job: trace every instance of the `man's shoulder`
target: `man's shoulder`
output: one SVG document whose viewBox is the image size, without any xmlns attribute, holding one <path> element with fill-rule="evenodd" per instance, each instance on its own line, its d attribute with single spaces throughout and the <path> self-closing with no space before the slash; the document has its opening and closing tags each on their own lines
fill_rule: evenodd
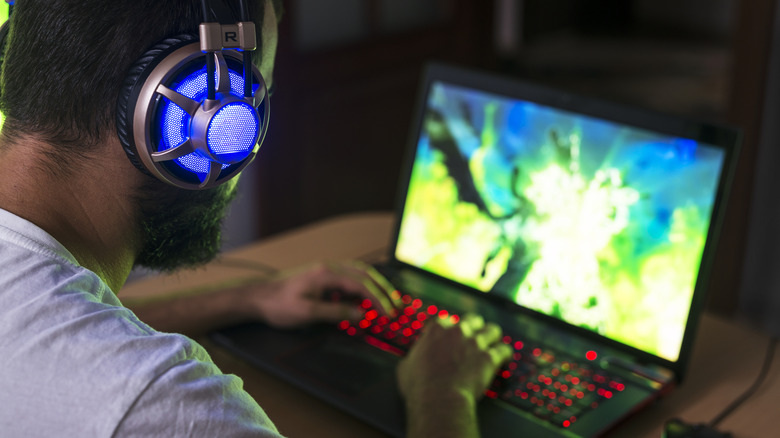
<svg viewBox="0 0 780 438">
<path fill-rule="evenodd" d="M 190 363 L 204 364 L 198 369 L 215 375 L 219 373 L 202 347 L 185 336 L 158 332 L 137 319 L 131 311 L 121 306 L 112 291 L 96 276 L 88 271 L 63 261 L 42 256 L 29 258 L 22 263 L 0 264 L 0 365 L 0 377 L 0 424 L 12 424 L 16 427 L 33 427 L 31 421 L 47 428 L 43 430 L 18 430 L 19 436 L 53 432 L 60 436 L 109 436 L 136 401 L 152 384 L 181 364 Z"/>
</svg>

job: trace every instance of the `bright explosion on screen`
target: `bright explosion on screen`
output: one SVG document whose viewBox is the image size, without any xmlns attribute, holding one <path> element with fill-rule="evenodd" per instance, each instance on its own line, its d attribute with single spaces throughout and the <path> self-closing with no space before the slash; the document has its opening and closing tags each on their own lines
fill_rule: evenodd
<svg viewBox="0 0 780 438">
<path fill-rule="evenodd" d="M 723 157 L 722 151 L 688 139 L 663 135 L 522 101 L 516 101 L 436 83 L 429 99 L 410 182 L 396 255 L 400 260 L 483 291 L 500 294 L 524 306 L 596 332 L 610 338 L 673 361 L 677 359 L 709 223 Z"/>
</svg>

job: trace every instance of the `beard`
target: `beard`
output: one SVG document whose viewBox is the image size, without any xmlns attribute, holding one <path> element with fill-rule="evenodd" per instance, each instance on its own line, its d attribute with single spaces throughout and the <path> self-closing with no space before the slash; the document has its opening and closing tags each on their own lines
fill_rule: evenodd
<svg viewBox="0 0 780 438">
<path fill-rule="evenodd" d="M 219 252 L 221 241 L 221 226 L 229 205 L 237 195 L 236 182 L 232 181 L 211 189 L 199 191 L 193 191 L 176 188 L 159 181 L 150 179 L 140 187 L 140 194 L 135 198 L 140 216 L 141 248 L 134 265 L 156 270 L 168 272 L 183 268 L 193 268 L 214 259 Z"/>
</svg>

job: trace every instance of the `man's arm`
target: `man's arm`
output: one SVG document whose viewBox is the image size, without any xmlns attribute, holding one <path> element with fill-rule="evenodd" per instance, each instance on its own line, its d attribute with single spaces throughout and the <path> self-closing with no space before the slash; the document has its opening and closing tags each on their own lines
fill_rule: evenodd
<svg viewBox="0 0 780 438">
<path fill-rule="evenodd" d="M 382 309 L 390 315 L 399 304 L 391 298 L 393 286 L 371 267 L 359 262 L 318 263 L 317 264 L 281 274 L 271 281 L 253 281 L 246 284 L 232 285 L 209 292 L 194 294 L 174 294 L 145 299 L 123 299 L 123 304 L 135 313 L 141 320 L 159 331 L 180 333 L 195 337 L 217 328 L 252 321 L 262 321 L 278 328 L 289 328 L 302 326 L 314 322 L 337 322 L 344 319 L 359 320 L 362 314 L 359 308 L 352 303 L 328 301 L 326 291 L 339 290 L 356 296 L 370 299 L 378 309 Z"/>
<path fill-rule="evenodd" d="M 321 264 L 285 274 L 270 282 L 241 285 L 192 296 L 167 296 L 149 301 L 126 300 L 125 304 L 143 321 L 160 331 L 177 332 L 194 336 L 222 326 L 259 319 L 277 328 L 294 327 L 317 321 L 359 320 L 363 312 L 351 303 L 334 303 L 326 300 L 325 290 L 336 289 L 371 299 L 375 306 L 391 314 L 399 304 L 392 301 L 393 287 L 373 269 L 362 264 L 351 263 Z M 399 388 L 406 404 L 408 438 L 473 438 L 479 436 L 476 406 L 500 365 L 511 357 L 511 349 L 501 342 L 501 329 L 476 315 L 465 315 L 457 325 L 433 319 L 398 367 Z"/>
</svg>

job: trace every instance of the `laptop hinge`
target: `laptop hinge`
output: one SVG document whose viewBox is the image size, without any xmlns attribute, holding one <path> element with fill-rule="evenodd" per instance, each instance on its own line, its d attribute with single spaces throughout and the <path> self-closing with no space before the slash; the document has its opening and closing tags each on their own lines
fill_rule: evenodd
<svg viewBox="0 0 780 438">
<path fill-rule="evenodd" d="M 605 358 L 601 365 L 609 372 L 622 374 L 627 373 L 645 382 L 651 389 L 658 390 L 673 385 L 676 380 L 675 373 L 667 368 L 653 364 L 640 364 L 629 361 L 622 358 L 613 356 Z"/>
</svg>

